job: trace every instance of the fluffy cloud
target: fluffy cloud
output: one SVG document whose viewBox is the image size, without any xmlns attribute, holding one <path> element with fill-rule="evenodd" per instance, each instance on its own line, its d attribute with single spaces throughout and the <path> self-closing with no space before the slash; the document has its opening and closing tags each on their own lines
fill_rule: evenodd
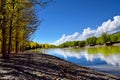
<svg viewBox="0 0 120 80">
<path fill-rule="evenodd" d="M 113 33 L 120 31 L 120 16 L 115 16 L 113 19 L 113 21 L 110 20 L 103 22 L 104 23 L 95 30 L 90 29 L 89 26 L 86 30 L 85 28 L 79 38 L 81 40 L 85 40 L 87 38 L 94 36 L 99 36 L 104 32 L 106 32 L 110 34 Z"/>
<path fill-rule="evenodd" d="M 79 34 L 80 33 L 76 32 L 75 33 L 71 35 L 67 35 L 63 34 L 61 38 L 53 43 L 52 44 L 58 45 L 67 41 L 73 41 L 77 39 L 78 39 Z"/>
<path fill-rule="evenodd" d="M 79 36 L 79 40 L 85 40 L 85 39 L 90 37 L 95 36 L 96 30 L 91 30 L 88 26 L 88 28 L 83 30 L 82 34 Z"/>
<path fill-rule="evenodd" d="M 99 36 L 104 32 L 106 32 L 110 34 L 113 33 L 120 31 L 120 16 L 114 16 L 113 19 L 113 21 L 109 19 L 108 21 L 102 22 L 104 23 L 100 26 L 97 26 L 99 27 L 95 30 L 92 30 L 89 26 L 88 28 L 83 30 L 82 34 L 79 34 L 79 32 L 75 32 L 74 34 L 66 36 L 65 34 L 63 35 L 62 36 L 59 40 L 56 41 L 52 44 L 58 45 L 67 41 L 80 40 L 84 40 L 90 37 L 95 36 Z"/>
</svg>

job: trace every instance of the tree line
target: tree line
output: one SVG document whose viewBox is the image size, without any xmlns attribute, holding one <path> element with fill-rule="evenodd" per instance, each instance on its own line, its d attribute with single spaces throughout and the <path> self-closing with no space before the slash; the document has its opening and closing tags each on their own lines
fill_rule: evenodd
<svg viewBox="0 0 120 80">
<path fill-rule="evenodd" d="M 48 44 L 40 44 L 36 42 L 31 41 L 27 43 L 26 48 L 25 46 L 25 50 L 27 50 L 39 48 L 58 48 L 73 47 L 82 47 L 87 46 L 102 45 L 111 45 L 115 43 L 120 43 L 120 32 L 118 32 L 113 34 L 101 33 L 103 34 L 99 37 L 95 37 L 95 36 L 85 39 L 87 40 L 79 41 L 71 41 L 63 43 L 57 46 L 56 45 Z"/>
<path fill-rule="evenodd" d="M 51 44 L 46 44 L 48 43 L 44 44 L 42 44 L 35 42 L 32 41 L 28 42 L 25 48 L 25 50 L 35 49 L 40 48 L 56 48 L 56 46 Z"/>
<path fill-rule="evenodd" d="M 99 37 L 95 37 L 95 36 L 88 38 L 84 41 L 74 41 L 66 42 L 62 44 L 61 43 L 58 47 L 64 48 L 65 47 L 83 47 L 89 45 L 89 46 L 100 45 L 111 45 L 115 43 L 120 43 L 120 32 L 116 32 L 118 33 L 109 34 L 105 33 L 101 33 L 103 34 Z"/>
<path fill-rule="evenodd" d="M 43 6 L 48 3 L 46 2 L 41 1 L 43 0 L 0 0 L 0 53 L 2 54 L 2 58 L 7 59 L 9 59 L 9 54 L 10 56 L 11 52 L 15 52 L 16 54 L 20 51 L 24 51 L 26 46 L 29 41 L 30 36 L 34 33 L 38 26 L 41 22 L 37 17 L 34 11 L 35 11 L 35 10 L 34 6 L 36 5 Z"/>
</svg>

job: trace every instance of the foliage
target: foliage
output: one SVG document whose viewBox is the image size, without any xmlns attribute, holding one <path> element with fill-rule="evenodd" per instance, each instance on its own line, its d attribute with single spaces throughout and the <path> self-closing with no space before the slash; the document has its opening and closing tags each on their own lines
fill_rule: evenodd
<svg viewBox="0 0 120 80">
<path fill-rule="evenodd" d="M 71 42 L 66 42 L 58 46 L 59 47 L 63 48 L 66 47 L 80 47 L 78 46 L 82 47 L 85 46 L 85 41 L 69 41 Z"/>
<path fill-rule="evenodd" d="M 40 44 L 36 42 L 28 42 L 28 43 L 25 48 L 27 50 L 40 48 L 55 48 L 57 46 L 50 44 Z"/>
<path fill-rule="evenodd" d="M 95 37 L 91 37 L 86 40 L 86 44 L 89 45 L 89 44 L 92 45 L 96 44 L 97 38 Z"/>
<path fill-rule="evenodd" d="M 65 47 L 83 47 L 87 45 L 93 46 L 96 45 L 101 45 L 105 44 L 106 45 L 110 45 L 115 43 L 119 43 L 120 41 L 120 32 L 118 32 L 113 34 L 101 33 L 103 34 L 99 37 L 94 37 L 94 36 L 86 39 L 86 41 L 74 41 L 66 42 L 62 44 L 61 43 L 58 47 L 64 48 Z"/>
<path fill-rule="evenodd" d="M 9 59 L 9 55 L 11 52 L 15 52 L 17 53 L 18 51 L 22 51 L 24 50 L 26 45 L 29 41 L 30 36 L 34 33 L 41 21 L 39 20 L 34 12 L 35 10 L 34 6 L 37 5 L 39 5 L 41 7 L 47 4 L 47 1 L 37 0 L 0 0 L 0 41 L 1 45 L 0 43 L 0 48 L 2 55 L 2 57 L 7 59 L 8 57 Z"/>
</svg>

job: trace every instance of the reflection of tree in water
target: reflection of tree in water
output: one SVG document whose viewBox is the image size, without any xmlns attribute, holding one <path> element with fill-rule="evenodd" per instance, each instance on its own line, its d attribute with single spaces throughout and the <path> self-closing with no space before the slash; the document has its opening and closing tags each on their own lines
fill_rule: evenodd
<svg viewBox="0 0 120 80">
<path fill-rule="evenodd" d="M 102 47 L 88 48 L 86 49 L 89 54 L 95 54 L 100 53 L 106 55 L 104 56 L 108 56 L 112 54 L 120 54 L 120 46 L 106 46 Z"/>
<path fill-rule="evenodd" d="M 106 46 L 102 47 L 90 48 L 89 49 L 88 47 L 87 52 L 89 55 L 89 59 L 93 61 L 94 61 L 95 58 L 98 58 L 104 61 L 108 64 L 114 66 L 116 66 L 116 68 L 120 67 L 120 47 L 118 46 Z M 91 57 L 90 58 L 90 56 L 91 56 Z"/>
</svg>

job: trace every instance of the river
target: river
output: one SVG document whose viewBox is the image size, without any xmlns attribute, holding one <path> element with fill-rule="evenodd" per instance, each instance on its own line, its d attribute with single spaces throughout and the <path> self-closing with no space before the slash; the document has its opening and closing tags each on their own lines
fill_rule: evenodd
<svg viewBox="0 0 120 80">
<path fill-rule="evenodd" d="M 109 46 L 105 47 L 101 47 L 87 48 L 61 48 L 45 49 L 38 49 L 35 51 L 45 53 L 50 55 L 55 56 L 70 62 L 75 63 L 75 64 L 84 66 L 89 67 L 95 70 L 108 73 L 115 75 L 120 76 L 120 46 Z"/>
</svg>

